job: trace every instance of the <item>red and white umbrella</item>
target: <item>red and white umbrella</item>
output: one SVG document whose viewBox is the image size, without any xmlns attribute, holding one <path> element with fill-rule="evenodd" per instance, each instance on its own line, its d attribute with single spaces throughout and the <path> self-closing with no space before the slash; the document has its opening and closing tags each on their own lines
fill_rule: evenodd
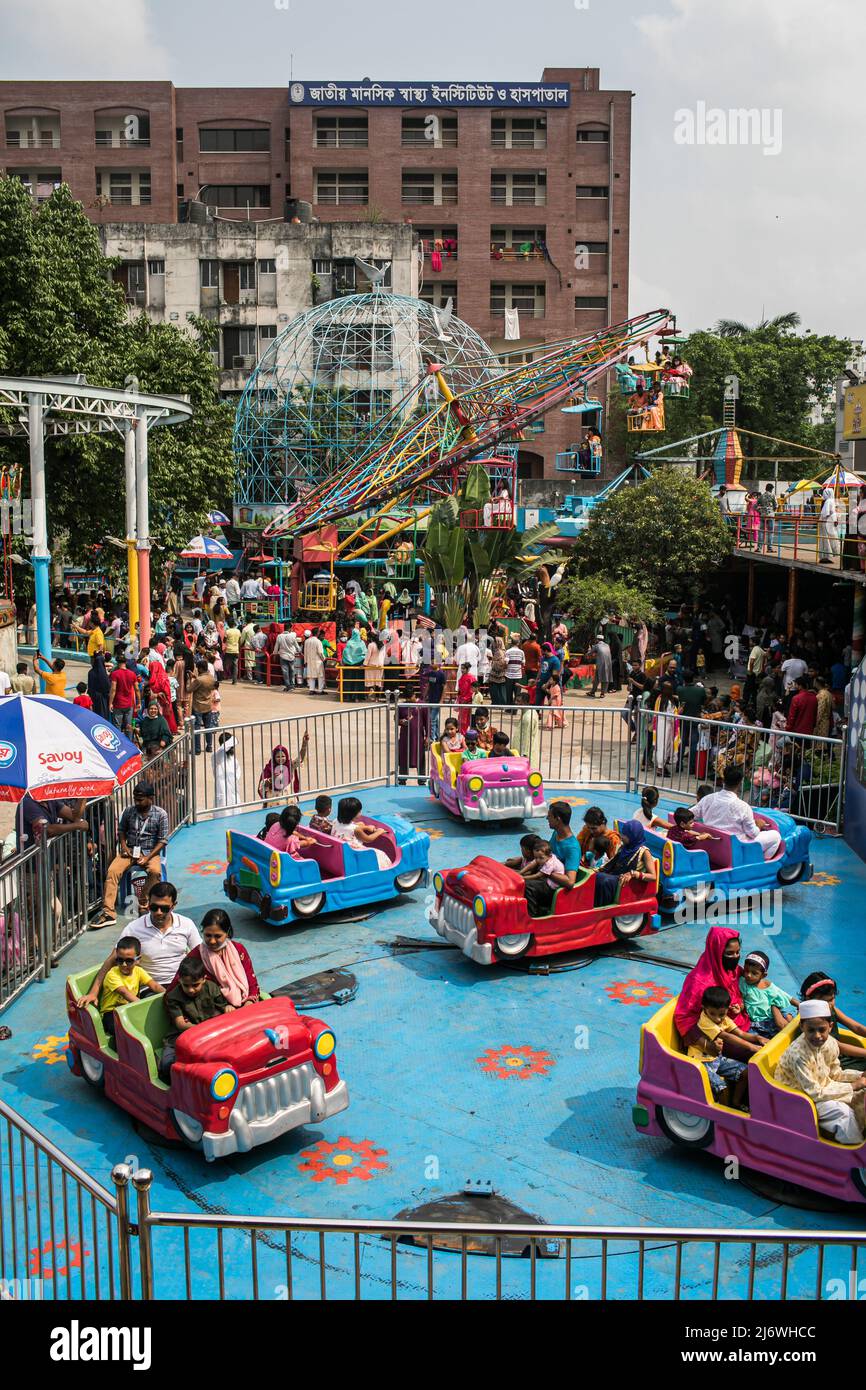
<svg viewBox="0 0 866 1390">
<path fill-rule="evenodd" d="M 210 536 L 199 535 L 193 538 L 180 553 L 180 557 L 186 559 L 215 560 L 231 560 L 235 557 L 226 545 Z"/>
<path fill-rule="evenodd" d="M 28 791 L 37 802 L 66 798 L 94 798 L 106 796 L 141 770 L 141 751 L 111 723 L 91 711 L 59 697 L 15 695 L 0 699 L 0 801 L 19 802 Z"/>
</svg>

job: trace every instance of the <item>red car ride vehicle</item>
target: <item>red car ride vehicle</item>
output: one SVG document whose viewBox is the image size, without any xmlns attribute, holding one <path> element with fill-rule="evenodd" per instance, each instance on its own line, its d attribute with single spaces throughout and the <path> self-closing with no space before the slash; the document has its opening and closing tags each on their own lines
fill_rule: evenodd
<svg viewBox="0 0 866 1390">
<path fill-rule="evenodd" d="M 337 1070 L 334 1032 L 317 1018 L 299 1016 L 289 998 L 267 998 L 196 1025 L 178 1036 L 169 1086 L 158 1077 L 157 1056 L 168 1028 L 168 1017 L 159 994 L 120 1007 L 116 1014 L 116 1042 L 113 1046 L 93 1005 L 80 1009 L 75 1001 L 88 991 L 97 970 L 93 969 L 67 979 L 67 1010 L 69 1022 L 69 1068 L 157 1133 L 199 1149 L 208 1161 L 251 1150 L 301 1125 L 319 1122 L 348 1107 L 348 1091 Z"/>
<path fill-rule="evenodd" d="M 511 960 L 524 956 L 544 956 L 631 938 L 658 926 L 658 865 L 655 884 L 621 882 L 616 901 L 603 907 L 594 906 L 594 869 L 582 869 L 573 888 L 556 890 L 550 915 L 530 917 L 524 893 L 524 880 L 517 872 L 485 856 L 477 856 L 467 867 L 434 874 L 436 904 L 429 917 L 437 933 L 478 964 L 489 965 L 496 959 Z"/>
</svg>

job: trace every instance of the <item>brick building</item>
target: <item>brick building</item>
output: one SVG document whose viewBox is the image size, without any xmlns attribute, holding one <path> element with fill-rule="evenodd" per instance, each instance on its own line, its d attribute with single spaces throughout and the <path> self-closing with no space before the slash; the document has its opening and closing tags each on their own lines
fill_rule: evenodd
<svg viewBox="0 0 866 1390">
<path fill-rule="evenodd" d="M 107 246 L 115 252 L 121 224 L 163 230 L 167 257 L 172 238 L 167 226 L 185 218 L 191 202 L 201 201 L 222 218 L 251 223 L 285 219 L 287 199 L 308 201 L 321 222 L 411 223 L 425 244 L 420 294 L 437 305 L 453 297 L 456 311 L 500 353 L 515 362 L 549 344 L 628 317 L 630 145 L 631 92 L 601 90 L 599 69 L 547 68 L 536 85 L 487 83 L 413 84 L 292 83 L 288 88 L 176 88 L 169 82 L 0 82 L 7 173 L 24 179 L 38 200 L 64 180 L 97 224 L 111 224 Z M 520 448 L 521 475 L 555 478 L 555 454 L 579 437 L 582 429 L 557 411 Z M 506 340 L 506 316 L 520 336 Z M 249 353 L 233 351 L 227 369 Z M 133 260 L 147 260 L 136 243 Z M 322 256 L 317 272 L 328 273 Z"/>
</svg>

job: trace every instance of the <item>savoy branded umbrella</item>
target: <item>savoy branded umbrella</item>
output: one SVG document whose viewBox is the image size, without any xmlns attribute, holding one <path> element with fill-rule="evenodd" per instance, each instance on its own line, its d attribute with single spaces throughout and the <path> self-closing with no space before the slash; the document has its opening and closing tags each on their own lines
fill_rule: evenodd
<svg viewBox="0 0 866 1390">
<path fill-rule="evenodd" d="M 57 696 L 15 694 L 0 699 L 0 801 L 19 802 L 27 791 L 37 801 L 105 797 L 141 770 L 141 751 L 113 725 L 94 712 Z"/>
</svg>

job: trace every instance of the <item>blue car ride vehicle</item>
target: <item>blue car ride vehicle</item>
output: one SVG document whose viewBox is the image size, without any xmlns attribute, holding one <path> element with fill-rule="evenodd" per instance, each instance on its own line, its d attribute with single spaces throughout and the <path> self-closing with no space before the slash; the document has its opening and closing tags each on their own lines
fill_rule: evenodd
<svg viewBox="0 0 866 1390">
<path fill-rule="evenodd" d="M 375 818 L 363 816 L 360 823 L 380 832 L 374 846 L 388 859 L 388 868 L 381 868 L 374 848 L 356 849 L 343 841 L 303 825 L 303 834 L 316 843 L 303 848 L 300 859 L 279 851 L 256 837 L 230 830 L 226 834 L 228 864 L 223 889 L 232 902 L 246 902 L 257 908 L 264 921 L 279 926 L 292 919 L 311 919 L 323 912 L 332 912 L 391 899 L 428 882 L 429 836 L 398 816 Z"/>
<path fill-rule="evenodd" d="M 661 863 L 659 906 L 662 911 L 672 912 L 683 902 L 697 905 L 707 900 L 712 892 L 726 896 L 736 891 L 745 893 L 775 888 L 811 879 L 813 872 L 810 856 L 812 833 L 807 826 L 799 824 L 787 812 L 763 810 L 755 816 L 760 827 L 762 820 L 778 829 L 782 838 L 780 849 L 772 860 L 764 860 L 760 843 L 743 841 L 724 830 L 694 822 L 690 829 L 711 834 L 713 839 L 701 843 L 699 848 L 688 849 L 681 843 L 669 840 L 655 830 L 646 830 L 646 843 L 651 852 Z"/>
</svg>

